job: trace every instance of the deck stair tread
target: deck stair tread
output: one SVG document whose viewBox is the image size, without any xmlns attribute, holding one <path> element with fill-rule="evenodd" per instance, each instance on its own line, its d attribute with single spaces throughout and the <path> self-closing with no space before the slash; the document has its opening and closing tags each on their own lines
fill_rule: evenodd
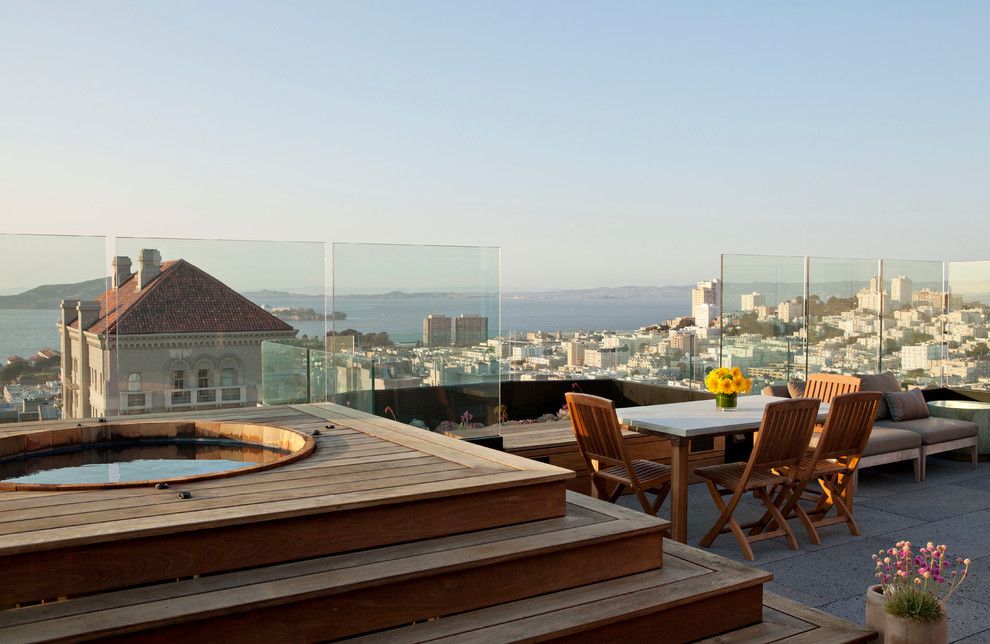
<svg viewBox="0 0 990 644">
<path fill-rule="evenodd" d="M 846 621 L 818 610 L 769 592 L 764 592 L 764 615 L 761 623 L 703 640 L 697 644 L 849 644 L 874 641 L 876 635 L 875 631 Z"/>
<path fill-rule="evenodd" d="M 299 602 L 323 601 L 325 610 L 332 612 L 335 601 L 361 612 L 360 596 L 402 597 L 413 589 L 457 584 L 475 589 L 465 594 L 462 605 L 451 599 L 449 592 L 436 594 L 437 604 L 421 598 L 415 607 L 420 613 L 398 610 L 383 611 L 373 605 L 363 618 L 366 631 L 436 616 L 440 612 L 457 612 L 478 608 L 477 601 L 497 603 L 655 568 L 661 561 L 661 535 L 668 523 L 627 509 L 571 493 L 567 513 L 564 517 L 380 548 L 107 593 L 0 612 L 0 641 L 8 642 L 84 638 L 199 621 L 222 615 L 230 620 L 234 614 L 260 614 L 272 608 Z M 592 548 L 616 554 L 604 567 L 578 566 Z M 498 566 L 508 566 L 517 571 L 531 569 L 528 579 L 508 585 Z M 340 637 L 351 633 L 332 630 L 324 635 Z M 546 574 L 568 568 L 571 574 Z M 491 583 L 491 589 L 473 586 Z"/>
<path fill-rule="evenodd" d="M 698 601 L 723 595 L 736 590 L 758 589 L 772 577 L 769 573 L 665 539 L 663 568 L 470 612 L 354 638 L 350 641 L 369 643 L 459 642 L 534 641 L 574 638 L 579 641 L 582 633 L 646 615 L 685 606 Z M 643 641 L 668 641 L 655 633 L 643 633 Z"/>
</svg>

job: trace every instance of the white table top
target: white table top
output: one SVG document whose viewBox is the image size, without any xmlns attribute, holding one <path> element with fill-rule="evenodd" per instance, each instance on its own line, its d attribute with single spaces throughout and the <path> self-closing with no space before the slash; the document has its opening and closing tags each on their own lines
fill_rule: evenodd
<svg viewBox="0 0 990 644">
<path fill-rule="evenodd" d="M 616 409 L 619 421 L 637 430 L 687 438 L 721 435 L 738 431 L 752 431 L 758 429 L 765 407 L 768 403 L 788 399 L 762 395 L 738 396 L 738 407 L 732 410 L 720 410 L 716 408 L 714 400 L 706 400 Z M 819 412 L 820 419 L 827 415 L 828 405 L 822 402 Z"/>
</svg>

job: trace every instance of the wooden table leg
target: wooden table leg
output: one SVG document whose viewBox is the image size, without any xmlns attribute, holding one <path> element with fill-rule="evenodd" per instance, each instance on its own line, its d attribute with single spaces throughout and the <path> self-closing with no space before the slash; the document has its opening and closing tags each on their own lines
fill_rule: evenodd
<svg viewBox="0 0 990 644">
<path fill-rule="evenodd" d="M 671 495 L 671 539 L 683 543 L 687 543 L 688 476 L 688 456 L 690 440 L 686 438 L 673 437 L 671 441 L 672 450 Z"/>
</svg>

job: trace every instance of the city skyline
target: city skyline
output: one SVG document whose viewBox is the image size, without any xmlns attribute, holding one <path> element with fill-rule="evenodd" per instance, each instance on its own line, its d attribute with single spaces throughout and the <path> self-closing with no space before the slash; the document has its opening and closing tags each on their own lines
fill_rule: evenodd
<svg viewBox="0 0 990 644">
<path fill-rule="evenodd" d="M 274 228 L 286 239 L 491 245 L 503 248 L 504 290 L 635 284 L 686 284 L 716 272 L 720 252 L 822 255 L 839 246 L 848 255 L 871 256 L 879 240 L 897 256 L 924 259 L 979 259 L 990 198 L 979 186 L 986 169 L 988 44 L 982 34 L 990 9 L 981 5 L 938 7 L 921 3 L 874 3 L 854 7 L 628 3 L 618 7 L 546 3 L 490 5 L 269 3 L 140 5 L 111 2 L 84 5 L 6 2 L 0 5 L 5 101 L 0 107 L 0 197 L 6 232 L 114 233 L 121 236 L 271 239 Z M 828 221 L 829 226 L 803 226 L 801 221 Z"/>
</svg>

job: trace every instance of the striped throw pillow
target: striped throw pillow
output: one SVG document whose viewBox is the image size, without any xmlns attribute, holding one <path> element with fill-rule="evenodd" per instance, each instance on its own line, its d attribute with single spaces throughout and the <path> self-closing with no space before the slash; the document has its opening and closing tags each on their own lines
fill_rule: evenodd
<svg viewBox="0 0 990 644">
<path fill-rule="evenodd" d="M 919 388 L 902 392 L 887 392 L 883 394 L 889 408 L 891 419 L 896 422 L 908 420 L 928 418 L 930 414 L 922 392 Z"/>
</svg>

